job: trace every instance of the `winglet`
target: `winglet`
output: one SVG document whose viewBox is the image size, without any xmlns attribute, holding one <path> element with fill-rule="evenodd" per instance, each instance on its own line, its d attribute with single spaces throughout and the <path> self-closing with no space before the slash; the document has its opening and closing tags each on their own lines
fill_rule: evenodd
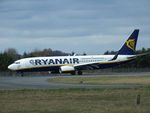
<svg viewBox="0 0 150 113">
<path fill-rule="evenodd" d="M 108 61 L 111 61 L 116 60 L 120 52 L 119 50 L 111 60 Z"/>
</svg>

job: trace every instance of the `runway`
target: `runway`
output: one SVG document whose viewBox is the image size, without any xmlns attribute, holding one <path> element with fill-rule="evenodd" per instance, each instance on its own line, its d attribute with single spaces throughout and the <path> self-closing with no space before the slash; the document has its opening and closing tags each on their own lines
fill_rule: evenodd
<svg viewBox="0 0 150 113">
<path fill-rule="evenodd" d="M 32 76 L 31 77 L 27 76 L 28 77 L 0 77 L 0 90 L 12 90 L 29 89 L 58 89 L 75 88 L 127 88 L 142 87 L 146 87 L 150 85 L 137 85 L 139 84 L 131 85 L 106 85 L 108 84 L 104 85 L 94 85 L 78 84 L 70 84 L 58 83 L 48 82 L 48 79 L 51 79 L 57 77 L 69 77 L 67 76 L 50 76 L 38 77 L 40 76 L 36 77 Z M 130 74 L 132 73 L 128 74 L 116 74 L 112 75 L 114 74 L 104 75 L 91 75 L 75 76 L 70 76 L 73 77 L 88 77 L 93 76 L 91 77 L 96 76 L 135 76 L 150 75 L 150 73 L 134 73 Z"/>
</svg>

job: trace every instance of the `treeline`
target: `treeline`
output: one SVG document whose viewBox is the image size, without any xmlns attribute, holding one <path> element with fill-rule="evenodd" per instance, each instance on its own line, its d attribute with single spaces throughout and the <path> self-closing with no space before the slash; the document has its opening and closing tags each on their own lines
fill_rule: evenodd
<svg viewBox="0 0 150 113">
<path fill-rule="evenodd" d="M 22 58 L 34 57 L 47 56 L 66 56 L 70 55 L 70 54 L 62 52 L 63 51 L 55 50 L 53 52 L 53 50 L 49 48 L 50 49 L 46 49 L 40 50 L 36 49 L 33 51 L 28 53 L 26 52 L 23 53 L 23 55 L 20 55 L 17 51 L 17 50 L 13 48 L 10 48 L 4 51 L 5 52 L 0 53 L 0 71 L 8 71 L 7 66 L 8 68 L 8 64 L 9 65 L 15 61 Z"/>
<path fill-rule="evenodd" d="M 23 55 L 21 55 L 19 54 L 16 49 L 12 48 L 10 48 L 6 50 L 5 51 L 0 53 L 0 71 L 8 71 L 7 67 L 16 60 L 23 58 L 44 56 L 66 56 L 71 55 L 75 53 L 72 52 L 71 54 L 69 53 L 65 53 L 61 51 L 57 50 L 53 51 L 53 50 L 49 48 L 50 49 L 46 49 L 40 50 L 36 49 L 33 51 L 28 53 L 26 52 L 25 51 Z M 139 57 L 135 60 L 126 64 L 118 66 L 116 67 L 119 68 L 147 68 L 149 67 L 150 69 L 150 54 L 143 56 Z M 143 48 L 140 50 L 136 51 L 136 54 L 140 54 L 149 52 L 150 53 L 150 48 L 147 49 Z M 110 54 L 114 52 L 115 51 L 107 51 L 103 54 Z M 85 55 L 87 54 L 82 54 Z"/>
</svg>

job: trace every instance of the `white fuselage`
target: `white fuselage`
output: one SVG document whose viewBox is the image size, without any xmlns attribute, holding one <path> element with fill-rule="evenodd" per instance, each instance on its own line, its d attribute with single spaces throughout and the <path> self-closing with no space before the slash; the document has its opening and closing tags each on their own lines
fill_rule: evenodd
<svg viewBox="0 0 150 113">
<path fill-rule="evenodd" d="M 90 55 L 88 56 L 65 56 L 49 57 L 34 57 L 21 59 L 16 61 L 12 64 L 8 66 L 9 69 L 17 71 L 24 71 L 28 70 L 33 71 L 45 71 L 51 71 L 60 69 L 63 66 L 70 66 L 74 68 L 75 67 L 82 66 L 82 67 L 87 65 L 94 64 L 100 64 L 99 68 L 103 66 L 103 64 L 111 64 L 121 62 L 123 62 L 129 59 L 127 58 L 132 56 L 134 55 L 118 55 L 118 57 L 117 59 L 113 61 L 108 61 L 110 60 L 115 56 L 113 55 L 94 55 L 90 56 Z M 98 67 L 97 68 L 98 70 Z"/>
</svg>

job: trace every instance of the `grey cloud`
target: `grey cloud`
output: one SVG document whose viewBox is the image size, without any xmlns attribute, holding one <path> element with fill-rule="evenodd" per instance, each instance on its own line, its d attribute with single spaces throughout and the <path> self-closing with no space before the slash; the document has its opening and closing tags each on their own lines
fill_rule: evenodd
<svg viewBox="0 0 150 113">
<path fill-rule="evenodd" d="M 114 42 L 117 45 L 119 38 L 118 37 L 128 36 L 135 28 L 139 28 L 142 32 L 140 34 L 144 40 L 148 40 L 147 37 L 149 37 L 150 22 L 149 19 L 150 17 L 149 2 L 145 0 L 142 1 L 138 0 L 134 0 L 130 1 L 130 0 L 125 1 L 115 0 L 111 1 L 103 0 L 43 0 L 5 0 L 0 2 L 0 16 L 1 14 L 0 23 L 0 41 L 4 41 L 4 37 L 6 43 L 14 42 L 10 45 L 17 48 L 23 48 L 20 51 L 28 49 L 29 46 L 31 48 L 38 47 L 35 43 L 41 44 L 35 40 L 40 40 L 44 41 L 40 47 L 49 47 L 50 45 L 47 44 L 48 41 L 55 43 L 60 42 L 57 46 L 51 43 L 52 48 L 58 48 L 58 49 L 63 47 L 63 50 L 66 50 L 65 47 L 70 48 L 81 48 L 82 52 L 82 45 L 89 53 L 92 52 L 90 47 L 95 50 L 99 43 L 102 48 L 106 43 L 106 47 L 111 48 Z M 63 45 L 66 40 L 71 43 L 66 46 Z M 15 43 L 18 38 L 21 44 Z M 29 42 L 30 39 L 34 40 L 34 42 Z M 24 45 L 22 42 L 25 42 L 28 47 Z M 90 41 L 92 46 L 88 46 Z M 143 44 L 147 45 L 148 41 Z M 0 49 L 4 49 L 1 45 Z M 108 40 L 110 41 L 109 45 L 108 45 Z M 91 37 L 93 39 L 91 42 Z M 48 39 L 46 41 L 43 39 Z M 95 39 L 94 37 L 98 37 Z M 100 41 L 100 43 L 96 42 Z"/>
</svg>

